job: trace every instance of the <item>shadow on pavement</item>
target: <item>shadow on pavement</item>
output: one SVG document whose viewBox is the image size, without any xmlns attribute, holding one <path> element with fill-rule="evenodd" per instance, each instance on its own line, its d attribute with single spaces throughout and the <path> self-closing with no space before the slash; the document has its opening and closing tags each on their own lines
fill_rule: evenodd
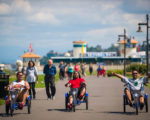
<svg viewBox="0 0 150 120">
<path fill-rule="evenodd" d="M 135 112 L 125 112 L 127 113 L 121 112 L 104 112 L 102 113 L 112 114 L 116 114 L 129 115 L 135 115 Z"/>
<path fill-rule="evenodd" d="M 48 111 L 58 111 L 63 112 L 67 112 L 67 110 L 65 109 L 48 109 Z"/>
<path fill-rule="evenodd" d="M 42 98 L 44 99 L 40 98 L 42 99 L 35 98 L 37 99 L 31 99 L 35 101 L 38 100 L 48 100 L 46 98 Z"/>
<path fill-rule="evenodd" d="M 48 111 L 54 111 L 67 112 L 74 112 L 72 110 L 60 109 L 48 109 Z M 82 109 L 75 109 L 78 111 L 85 111 L 83 110 L 87 111 L 88 110 Z"/>
<path fill-rule="evenodd" d="M 11 117 L 11 115 L 9 113 L 8 115 L 5 113 L 0 113 L 0 117 Z M 27 113 L 13 113 L 13 116 L 21 114 L 29 114 Z"/>
</svg>

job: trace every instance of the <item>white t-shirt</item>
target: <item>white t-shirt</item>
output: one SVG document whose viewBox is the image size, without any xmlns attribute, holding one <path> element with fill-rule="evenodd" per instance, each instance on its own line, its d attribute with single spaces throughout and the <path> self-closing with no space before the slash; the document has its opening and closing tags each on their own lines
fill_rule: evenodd
<svg viewBox="0 0 150 120">
<path fill-rule="evenodd" d="M 144 77 L 137 79 L 136 80 L 125 77 L 122 79 L 122 82 L 126 83 L 128 88 L 131 90 L 134 90 L 132 91 L 137 90 L 144 91 L 144 83 L 146 83 L 147 82 L 146 77 Z"/>
<path fill-rule="evenodd" d="M 21 86 L 21 91 L 24 89 L 25 85 L 25 81 L 23 79 L 21 82 L 17 82 L 17 81 L 12 82 L 12 89 L 15 88 L 20 88 Z"/>
<path fill-rule="evenodd" d="M 36 81 L 36 77 L 38 72 L 36 67 L 35 66 L 30 68 L 29 66 L 26 71 L 27 79 L 28 82 L 35 82 Z"/>
</svg>

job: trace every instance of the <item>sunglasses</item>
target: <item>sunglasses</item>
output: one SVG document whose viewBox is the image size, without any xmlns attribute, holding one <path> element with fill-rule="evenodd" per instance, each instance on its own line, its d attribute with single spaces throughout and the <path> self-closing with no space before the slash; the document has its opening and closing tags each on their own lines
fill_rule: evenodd
<svg viewBox="0 0 150 120">
<path fill-rule="evenodd" d="M 135 74 L 139 74 L 137 73 L 132 73 Z"/>
</svg>

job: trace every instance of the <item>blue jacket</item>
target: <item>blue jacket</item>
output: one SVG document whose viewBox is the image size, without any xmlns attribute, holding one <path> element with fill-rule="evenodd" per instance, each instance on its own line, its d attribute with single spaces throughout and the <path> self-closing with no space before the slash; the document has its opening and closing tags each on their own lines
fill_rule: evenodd
<svg viewBox="0 0 150 120">
<path fill-rule="evenodd" d="M 57 71 L 56 70 L 55 64 L 54 66 L 53 64 L 51 68 L 50 69 L 48 65 L 45 65 L 43 72 L 45 75 L 55 75 Z"/>
</svg>

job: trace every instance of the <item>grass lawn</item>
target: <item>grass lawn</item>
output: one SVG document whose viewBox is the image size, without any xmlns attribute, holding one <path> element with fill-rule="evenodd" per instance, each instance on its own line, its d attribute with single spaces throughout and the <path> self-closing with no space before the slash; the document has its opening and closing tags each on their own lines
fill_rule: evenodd
<svg viewBox="0 0 150 120">
<path fill-rule="evenodd" d="M 45 87 L 44 76 L 46 75 L 38 75 L 38 84 L 36 84 L 36 88 L 44 88 Z M 9 81 L 10 83 L 14 81 L 15 79 L 16 81 L 16 76 L 11 76 L 9 79 Z M 59 79 L 59 77 L 58 72 L 55 77 L 55 83 L 57 83 Z"/>
<path fill-rule="evenodd" d="M 150 90 L 150 83 L 146 84 L 146 88 L 147 86 Z"/>
<path fill-rule="evenodd" d="M 5 104 L 5 100 L 4 99 L 0 99 L 0 105 L 1 105 Z"/>
</svg>

